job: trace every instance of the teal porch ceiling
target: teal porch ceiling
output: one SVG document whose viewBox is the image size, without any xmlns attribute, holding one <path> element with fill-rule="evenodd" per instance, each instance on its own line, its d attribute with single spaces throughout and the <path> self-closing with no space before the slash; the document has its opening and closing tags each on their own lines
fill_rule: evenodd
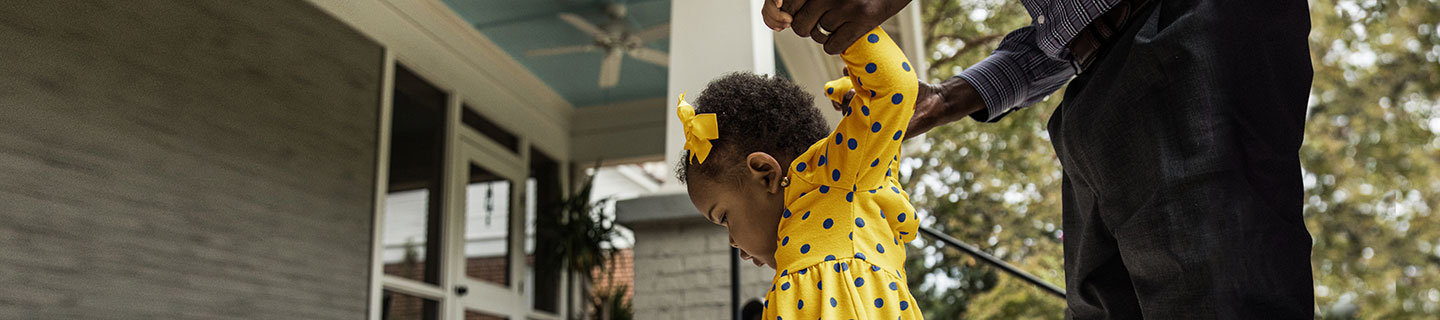
<svg viewBox="0 0 1440 320">
<path fill-rule="evenodd" d="M 599 1 L 589 0 L 442 0 L 454 11 L 576 107 L 582 107 L 649 98 L 663 97 L 666 92 L 668 72 L 666 68 L 637 60 L 627 55 L 622 62 L 619 84 L 615 87 L 602 89 L 598 84 L 601 62 L 605 55 L 601 50 L 540 57 L 525 57 L 527 50 L 595 43 L 594 38 L 559 19 L 556 15 L 562 12 L 574 13 L 594 24 L 603 26 L 611 20 L 604 9 L 608 3 L 621 3 L 627 7 L 626 23 L 636 30 L 667 22 L 670 18 L 670 0 Z M 646 43 L 646 47 L 669 53 L 669 38 Z"/>
</svg>

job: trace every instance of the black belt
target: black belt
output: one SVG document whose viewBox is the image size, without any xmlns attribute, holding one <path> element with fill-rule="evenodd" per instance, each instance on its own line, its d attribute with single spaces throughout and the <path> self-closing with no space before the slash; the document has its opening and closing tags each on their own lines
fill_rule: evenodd
<svg viewBox="0 0 1440 320">
<path fill-rule="evenodd" d="M 1099 53 L 1104 46 L 1111 43 L 1111 38 L 1122 31 L 1128 23 L 1132 22 L 1136 14 L 1148 4 L 1151 0 L 1126 0 L 1118 3 L 1108 11 L 1097 18 L 1075 36 L 1068 45 L 1077 74 L 1085 72 L 1096 59 Z"/>
</svg>

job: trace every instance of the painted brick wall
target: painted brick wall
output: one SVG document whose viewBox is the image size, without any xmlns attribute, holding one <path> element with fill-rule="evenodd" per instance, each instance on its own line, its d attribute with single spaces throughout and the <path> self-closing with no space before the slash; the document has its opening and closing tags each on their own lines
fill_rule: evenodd
<svg viewBox="0 0 1440 320">
<path fill-rule="evenodd" d="M 636 243 L 634 249 L 634 304 L 637 319 L 731 319 L 730 274 L 730 249 L 728 235 L 723 228 L 697 218 L 681 219 L 663 222 L 628 225 L 634 232 Z M 741 303 L 754 299 L 762 299 L 769 289 L 775 272 L 767 267 L 756 267 L 746 261 L 741 261 Z"/>
<path fill-rule="evenodd" d="M 360 319 L 365 317 L 381 54 L 379 46 L 303 1 L 146 0 L 2 1 L 0 9 L 0 199 L 0 319 Z"/>
</svg>

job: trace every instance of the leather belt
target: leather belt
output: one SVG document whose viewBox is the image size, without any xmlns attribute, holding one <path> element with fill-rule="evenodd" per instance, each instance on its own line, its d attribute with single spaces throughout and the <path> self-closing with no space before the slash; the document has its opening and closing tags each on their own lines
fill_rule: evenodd
<svg viewBox="0 0 1440 320">
<path fill-rule="evenodd" d="M 1084 73 L 1096 59 L 1102 48 L 1111 43 L 1111 38 L 1121 32 L 1137 13 L 1141 11 L 1152 0 L 1125 0 L 1118 3 L 1109 10 L 1093 21 L 1084 29 L 1075 36 L 1068 45 L 1077 74 Z"/>
</svg>

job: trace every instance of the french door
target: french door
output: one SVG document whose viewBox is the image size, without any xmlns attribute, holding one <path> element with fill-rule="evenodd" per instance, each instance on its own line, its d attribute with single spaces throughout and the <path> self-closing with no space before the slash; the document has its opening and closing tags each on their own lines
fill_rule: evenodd
<svg viewBox="0 0 1440 320">
<path fill-rule="evenodd" d="M 545 239 L 536 240 L 536 212 L 551 212 L 561 192 L 563 165 L 530 149 L 525 139 L 512 135 L 463 102 L 460 96 L 441 90 L 415 72 L 391 63 L 386 70 L 390 90 L 383 103 L 387 107 L 382 117 L 381 158 L 376 216 L 371 320 L 421 320 L 560 319 L 565 310 L 564 271 L 555 266 L 533 265 L 537 247 L 543 252 L 548 246 Z"/>
</svg>

